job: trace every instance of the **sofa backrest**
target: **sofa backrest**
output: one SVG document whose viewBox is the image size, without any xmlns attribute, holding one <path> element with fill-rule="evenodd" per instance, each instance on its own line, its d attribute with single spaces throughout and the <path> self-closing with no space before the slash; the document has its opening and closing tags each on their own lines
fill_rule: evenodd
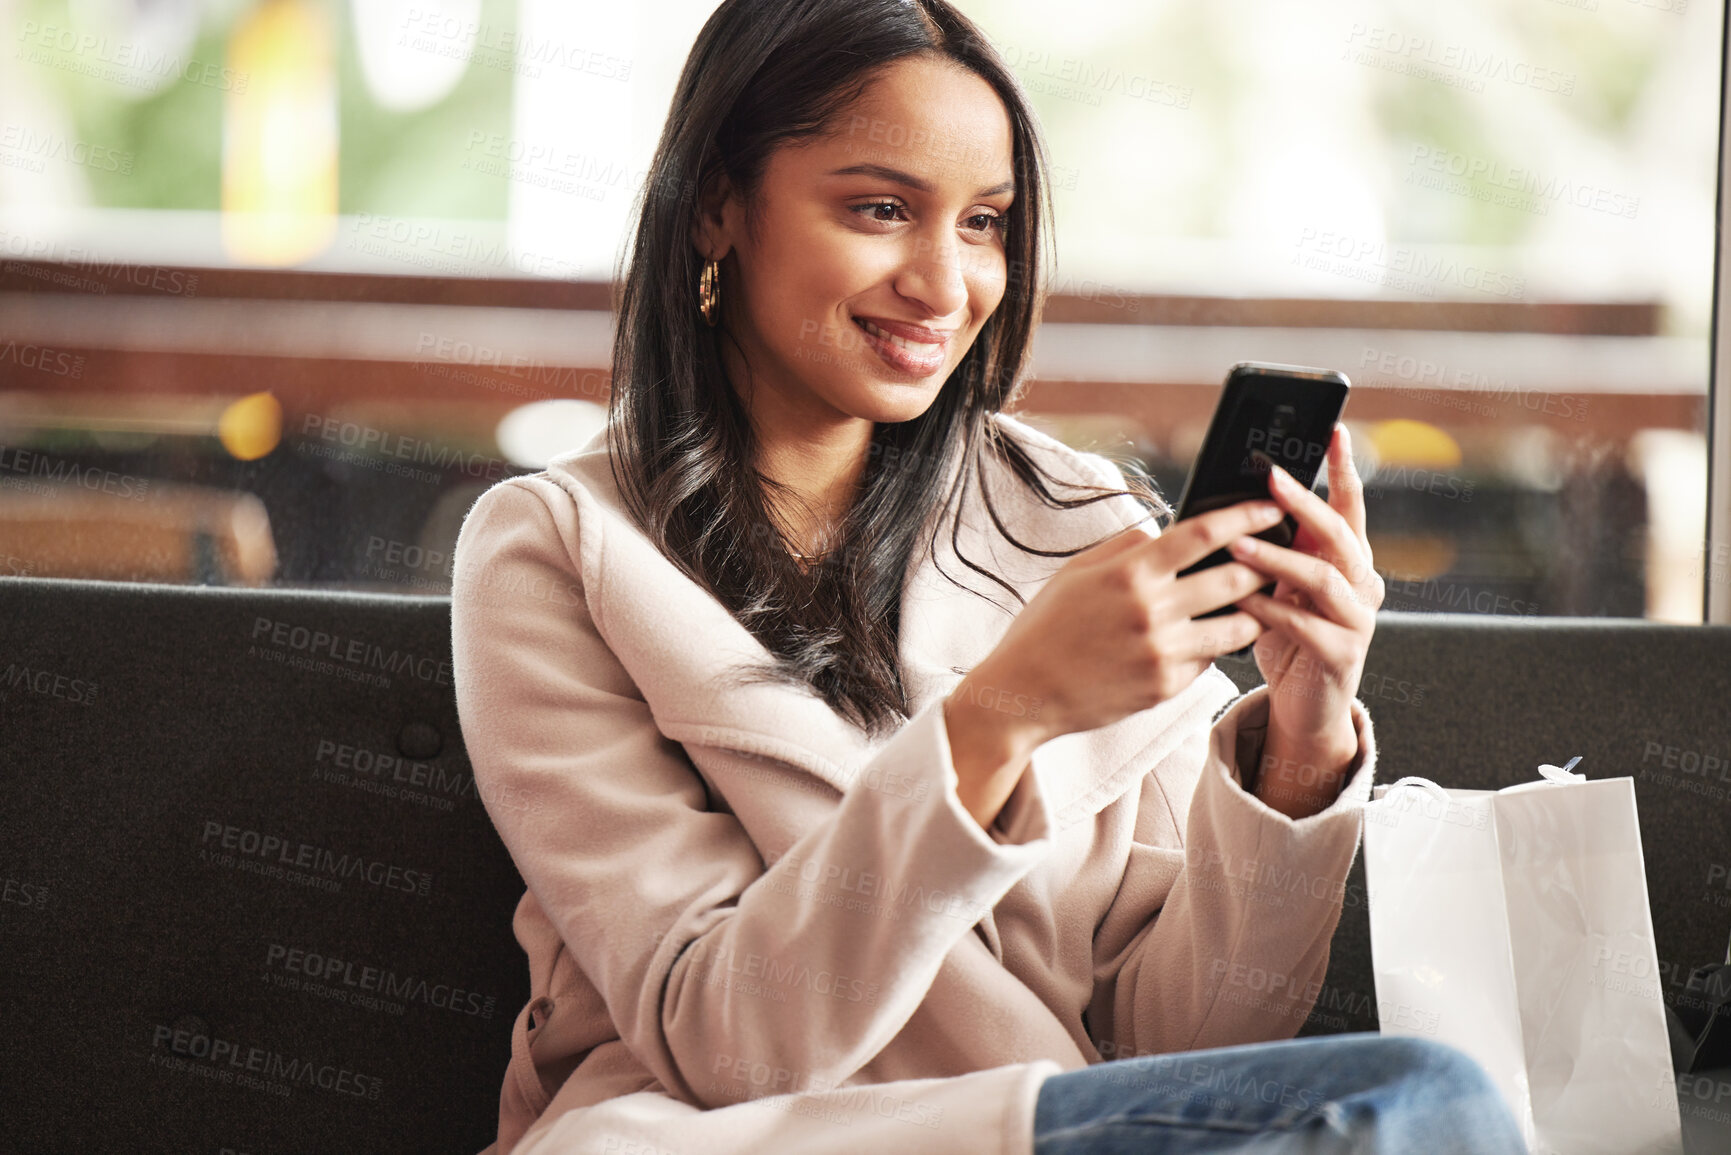
<svg viewBox="0 0 1731 1155">
<path fill-rule="evenodd" d="M 478 799 L 458 727 L 450 676 L 448 600 L 11 579 L 0 581 L 0 886 L 0 1015 L 6 1034 L 5 1128 L 10 1149 L 247 1152 L 478 1151 L 492 1141 L 512 1022 L 527 998 L 527 971 L 510 922 L 524 887 Z"/>
<path fill-rule="evenodd" d="M 449 599 L 0 579 L 0 886 L 0 1001 L 8 1033 L 7 1130 L 21 1150 L 478 1151 L 492 1139 L 512 1020 L 527 997 L 525 966 L 509 924 L 523 885 L 486 816 L 465 756 L 449 678 Z M 1691 966 L 1723 957 L 1731 911 L 1731 629 L 1572 620 L 1524 621 L 1384 613 L 1360 691 L 1376 722 L 1383 782 L 1414 773 L 1453 787 L 1501 788 L 1581 753 L 1588 777 L 1634 776 L 1665 992 L 1675 995 Z M 1376 1028 L 1362 865 L 1354 866 L 1325 988 L 1303 1034 Z M 1245 688 L 1260 680 L 1252 661 L 1221 664 Z"/>
</svg>

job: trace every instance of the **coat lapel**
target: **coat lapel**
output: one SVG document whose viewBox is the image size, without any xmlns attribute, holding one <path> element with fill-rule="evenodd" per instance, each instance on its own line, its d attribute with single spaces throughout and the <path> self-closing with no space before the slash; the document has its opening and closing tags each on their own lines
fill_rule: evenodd
<svg viewBox="0 0 1731 1155">
<path fill-rule="evenodd" d="M 737 682 L 742 667 L 766 661 L 770 653 L 714 596 L 684 575 L 634 524 L 618 499 L 602 432 L 580 449 L 551 463 L 547 472 L 579 505 L 585 580 L 597 628 L 640 689 L 662 733 L 674 741 L 736 750 L 798 766 L 844 793 L 881 745 L 813 694 L 787 684 Z M 943 519 L 934 553 L 928 546 L 936 510 L 923 530 L 903 588 L 899 657 L 912 713 L 947 693 L 995 646 L 1010 623 L 1016 603 L 1004 589 L 962 564 L 950 539 L 951 518 Z M 1179 697 L 1096 730 L 1054 738 L 1036 752 L 1035 771 L 1061 827 L 1087 818 L 1121 793 L 1190 728 L 1187 716 L 1223 707 L 1233 691 L 1229 680 L 1212 670 Z M 1121 525 L 1104 502 L 1064 512 L 1040 504 L 1006 469 L 988 469 L 994 504 L 1023 540 L 1047 548 L 1071 548 L 1094 540 Z M 975 483 L 961 502 L 960 552 L 1008 580 L 1028 599 L 1067 559 L 1026 554 L 1002 540 L 986 515 Z M 946 573 L 985 597 L 958 588 Z"/>
</svg>

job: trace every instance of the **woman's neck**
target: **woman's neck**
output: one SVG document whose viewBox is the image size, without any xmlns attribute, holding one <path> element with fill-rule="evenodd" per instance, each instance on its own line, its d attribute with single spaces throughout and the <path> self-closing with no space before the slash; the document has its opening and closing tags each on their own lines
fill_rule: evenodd
<svg viewBox="0 0 1731 1155">
<path fill-rule="evenodd" d="M 774 423 L 758 428 L 758 472 L 790 489 L 794 500 L 780 502 L 775 510 L 793 534 L 792 548 L 799 553 L 820 553 L 830 547 L 830 534 L 851 508 L 868 459 L 873 422 L 851 418 L 821 426 Z"/>
</svg>

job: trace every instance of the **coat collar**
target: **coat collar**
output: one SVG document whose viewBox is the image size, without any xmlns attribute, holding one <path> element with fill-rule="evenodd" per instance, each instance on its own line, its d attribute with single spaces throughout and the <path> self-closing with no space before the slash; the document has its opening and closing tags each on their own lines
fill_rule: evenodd
<svg viewBox="0 0 1731 1155">
<path fill-rule="evenodd" d="M 714 596 L 686 576 L 640 531 L 625 510 L 614 483 L 603 430 L 579 449 L 550 463 L 545 474 L 572 495 L 579 509 L 582 577 L 595 626 L 642 693 L 662 734 L 680 743 L 721 747 L 792 764 L 845 792 L 888 737 L 874 740 L 812 693 L 782 683 L 736 683 L 740 667 L 768 660 L 769 652 Z M 962 564 L 950 539 L 954 511 L 935 510 L 927 519 L 904 581 L 899 656 L 912 714 L 945 695 L 995 646 L 1012 619 L 1016 604 L 1004 589 Z M 1215 671 L 1172 700 L 1097 730 L 1055 738 L 1036 751 L 1035 772 L 1061 827 L 1099 810 L 1190 729 L 1189 715 L 1215 711 L 1236 691 Z M 1006 468 L 992 461 L 986 471 L 995 506 L 1024 541 L 1047 548 L 1073 548 L 1099 539 L 1127 524 L 1130 498 L 1118 498 L 1062 512 L 1045 506 Z M 960 552 L 1004 577 L 1028 599 L 1067 560 L 1023 553 L 996 533 L 973 482 L 961 503 Z M 1001 429 L 1020 438 L 1060 477 L 1107 481 L 1074 450 L 1009 416 L 997 415 Z M 935 555 L 929 545 L 932 526 L 941 517 Z M 946 573 L 981 595 L 957 588 Z"/>
</svg>

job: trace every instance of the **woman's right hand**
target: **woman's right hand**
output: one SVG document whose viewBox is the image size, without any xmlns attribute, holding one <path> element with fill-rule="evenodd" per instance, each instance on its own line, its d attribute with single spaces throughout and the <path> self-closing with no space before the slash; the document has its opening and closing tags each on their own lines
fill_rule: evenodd
<svg viewBox="0 0 1731 1155">
<path fill-rule="evenodd" d="M 1033 748 L 1064 733 L 1095 729 L 1179 695 L 1218 657 L 1254 643 L 1265 628 L 1245 611 L 1199 620 L 1194 616 L 1238 601 L 1267 583 L 1266 575 L 1239 562 L 1228 562 L 1179 578 L 1177 573 L 1240 537 L 1266 530 L 1279 522 L 1285 513 L 1271 501 L 1249 501 L 1183 520 L 1155 537 L 1135 525 L 1069 559 L 1019 612 L 995 648 L 955 687 L 944 706 L 961 801 L 983 827 L 990 825 L 1023 772 Z"/>
</svg>

